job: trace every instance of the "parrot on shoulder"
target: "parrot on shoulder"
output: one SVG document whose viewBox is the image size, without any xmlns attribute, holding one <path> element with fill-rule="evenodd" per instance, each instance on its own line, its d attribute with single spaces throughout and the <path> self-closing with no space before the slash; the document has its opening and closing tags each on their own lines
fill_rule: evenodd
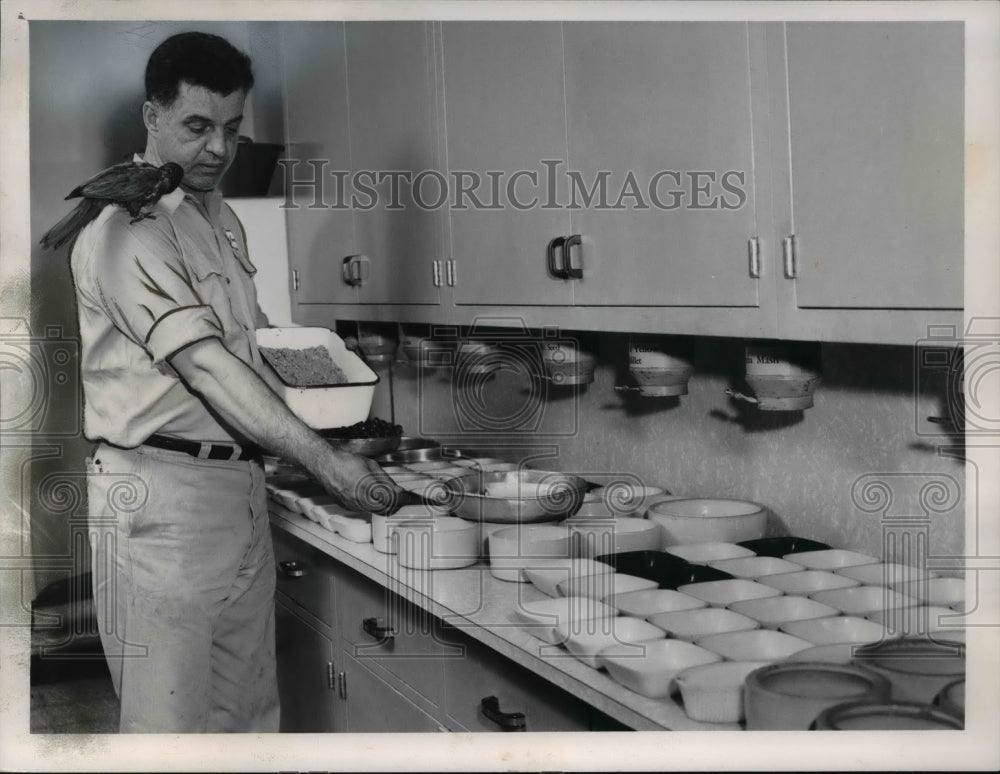
<svg viewBox="0 0 1000 774">
<path fill-rule="evenodd" d="M 159 167 L 143 162 L 128 161 L 114 165 L 98 173 L 71 191 L 66 200 L 83 197 L 81 202 L 42 237 L 40 243 L 45 248 L 54 250 L 69 242 L 74 241 L 82 229 L 96 218 L 107 204 L 115 204 L 127 209 L 134 223 L 147 218 L 156 218 L 150 213 L 141 213 L 143 208 L 156 203 L 161 197 L 175 190 L 183 178 L 183 168 L 174 162 L 168 162 Z"/>
</svg>

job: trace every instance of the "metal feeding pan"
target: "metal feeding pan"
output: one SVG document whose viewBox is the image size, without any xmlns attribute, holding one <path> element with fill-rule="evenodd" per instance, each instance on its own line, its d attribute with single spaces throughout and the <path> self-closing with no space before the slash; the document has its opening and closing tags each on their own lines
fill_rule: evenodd
<svg viewBox="0 0 1000 774">
<path fill-rule="evenodd" d="M 398 439 L 399 443 L 395 450 L 376 457 L 376 461 L 383 464 L 403 464 L 442 459 L 441 443 L 426 438 L 403 436 Z"/>
<path fill-rule="evenodd" d="M 496 523 L 525 523 L 557 521 L 567 518 L 579 509 L 588 486 L 587 482 L 579 477 L 556 472 L 522 469 L 523 470 L 474 473 L 448 480 L 445 485 L 456 495 L 450 504 L 455 515 L 469 520 Z"/>
</svg>

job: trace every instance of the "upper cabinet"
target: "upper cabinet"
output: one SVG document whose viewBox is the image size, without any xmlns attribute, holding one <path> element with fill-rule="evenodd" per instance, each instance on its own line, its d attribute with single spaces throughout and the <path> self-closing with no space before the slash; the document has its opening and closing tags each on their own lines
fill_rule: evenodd
<svg viewBox="0 0 1000 774">
<path fill-rule="evenodd" d="M 964 25 L 950 22 L 487 22 L 374 22 L 306 26 L 286 36 L 289 140 L 299 154 L 317 145 L 341 170 L 426 174 L 420 203 L 405 185 L 397 202 L 383 180 L 376 207 L 289 215 L 293 267 L 307 268 L 314 285 L 300 288 L 299 302 L 355 303 L 348 317 L 470 324 L 480 315 L 568 328 L 906 344 L 923 337 L 929 325 L 960 325 L 963 289 Z M 358 270 L 343 280 L 339 260 L 350 255 L 366 256 Z M 448 201 L 427 208 L 444 179 Z"/>
<path fill-rule="evenodd" d="M 335 191 L 329 171 L 350 169 L 350 157 L 344 25 L 338 22 L 317 22 L 308 24 L 281 24 L 286 118 L 286 145 L 294 180 L 313 180 L 318 176 L 323 177 L 318 186 L 297 186 L 289 192 L 293 207 L 286 210 L 289 258 L 293 281 L 293 310 L 297 304 L 357 302 L 357 288 L 344 282 L 342 271 L 343 260 L 355 252 L 352 213 L 345 207 L 333 207 Z"/>
<path fill-rule="evenodd" d="M 799 307 L 924 308 L 962 308 L 963 299 L 963 175 L 964 51 L 963 24 L 907 23 L 790 23 L 786 25 L 787 86 L 791 207 L 789 212 L 797 266 L 796 301 Z"/>
<path fill-rule="evenodd" d="M 573 264 L 582 268 L 582 277 L 574 285 L 575 303 L 586 305 L 701 306 L 757 306 L 759 282 L 747 260 L 750 240 L 756 237 L 749 26 L 745 23 L 692 22 L 678 23 L 618 22 L 577 22 L 564 24 L 566 101 L 570 171 L 589 188 L 606 180 L 606 194 L 573 211 L 573 232 L 582 235 L 583 246 Z M 582 196 L 574 195 L 569 204 L 584 204 Z"/>
<path fill-rule="evenodd" d="M 451 253 L 459 269 L 453 300 L 458 304 L 527 305 L 573 304 L 573 287 L 547 275 L 547 249 L 552 240 L 570 233 L 570 212 L 560 207 L 545 207 L 546 161 L 566 162 L 566 121 L 564 105 L 562 26 L 559 22 L 448 22 L 443 24 L 442 47 L 449 179 L 471 190 L 469 196 L 454 190 L 455 206 L 450 209 Z M 489 173 L 500 172 L 497 196 Z M 565 187 L 552 193 L 565 196 Z"/>
<path fill-rule="evenodd" d="M 911 344 L 925 336 L 930 325 L 961 325 L 964 278 L 964 26 L 959 22 L 834 23 L 767 24 L 775 213 L 772 236 L 779 268 L 779 331 L 785 337 Z"/>
<path fill-rule="evenodd" d="M 437 146 L 436 77 L 433 37 L 436 25 L 429 22 L 386 22 L 346 23 L 347 83 L 352 180 L 356 180 L 354 218 L 356 252 L 367 258 L 359 287 L 359 302 L 381 304 L 438 304 L 441 292 L 434 280 L 434 261 L 441 259 L 442 220 L 447 209 L 420 205 L 435 202 L 435 178 L 425 176 L 422 195 L 414 196 L 407 178 L 414 180 L 423 172 L 441 173 Z"/>
</svg>

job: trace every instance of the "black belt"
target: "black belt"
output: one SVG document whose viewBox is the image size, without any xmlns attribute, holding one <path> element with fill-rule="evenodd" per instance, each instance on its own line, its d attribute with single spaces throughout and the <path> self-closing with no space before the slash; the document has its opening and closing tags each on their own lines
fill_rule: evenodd
<svg viewBox="0 0 1000 774">
<path fill-rule="evenodd" d="M 143 441 L 143 445 L 158 448 L 185 453 L 196 458 L 213 460 L 246 461 L 262 456 L 263 449 L 255 445 L 242 446 L 233 444 L 220 444 L 185 440 L 173 438 L 155 433 Z"/>
</svg>

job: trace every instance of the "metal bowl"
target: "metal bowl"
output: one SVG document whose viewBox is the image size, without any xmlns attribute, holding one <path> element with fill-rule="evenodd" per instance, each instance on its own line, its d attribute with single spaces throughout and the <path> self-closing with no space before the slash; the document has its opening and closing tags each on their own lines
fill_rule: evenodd
<svg viewBox="0 0 1000 774">
<path fill-rule="evenodd" d="M 581 477 L 555 472 L 523 469 L 516 471 L 503 471 L 474 473 L 448 480 L 445 484 L 454 496 L 450 503 L 452 513 L 468 520 L 496 523 L 525 523 L 557 521 L 567 518 L 579 509 L 588 485 Z M 492 497 L 485 494 L 491 484 L 518 485 L 537 492 L 539 484 L 549 486 L 548 491 L 543 496 L 527 497 Z"/>
<path fill-rule="evenodd" d="M 389 450 L 377 457 L 376 461 L 385 464 L 404 464 L 441 459 L 442 455 L 440 443 L 426 438 L 402 436 L 396 440 L 400 441 L 393 450 Z"/>
<path fill-rule="evenodd" d="M 335 449 L 369 457 L 378 457 L 392 451 L 397 448 L 400 442 L 400 437 L 396 436 L 369 438 L 341 439 L 324 436 L 325 440 Z"/>
</svg>

